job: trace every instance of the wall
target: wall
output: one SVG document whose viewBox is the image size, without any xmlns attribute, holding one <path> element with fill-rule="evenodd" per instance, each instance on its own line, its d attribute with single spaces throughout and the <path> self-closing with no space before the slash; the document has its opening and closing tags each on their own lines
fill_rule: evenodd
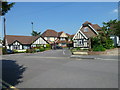
<svg viewBox="0 0 120 90">
<path fill-rule="evenodd" d="M 48 41 L 52 41 L 52 42 L 56 40 L 58 38 L 56 37 L 44 37 L 44 39 Z"/>
</svg>

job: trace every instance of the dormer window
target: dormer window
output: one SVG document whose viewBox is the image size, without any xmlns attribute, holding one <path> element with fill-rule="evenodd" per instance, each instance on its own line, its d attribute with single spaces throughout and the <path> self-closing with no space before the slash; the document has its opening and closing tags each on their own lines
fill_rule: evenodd
<svg viewBox="0 0 120 90">
<path fill-rule="evenodd" d="M 88 27 L 85 27 L 84 30 L 84 32 L 88 32 Z"/>
</svg>

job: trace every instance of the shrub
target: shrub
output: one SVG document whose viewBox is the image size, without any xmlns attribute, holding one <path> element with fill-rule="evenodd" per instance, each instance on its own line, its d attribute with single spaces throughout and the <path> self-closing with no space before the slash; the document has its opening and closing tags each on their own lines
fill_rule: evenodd
<svg viewBox="0 0 120 90">
<path fill-rule="evenodd" d="M 104 49 L 110 49 L 114 48 L 113 41 L 113 40 L 109 38 L 111 37 L 100 36 L 100 35 L 96 37 L 93 37 L 91 41 L 92 43 L 92 47 L 94 51 L 101 51 L 99 50 L 104 51 L 106 50 Z"/>
<path fill-rule="evenodd" d="M 14 53 L 17 53 L 18 51 L 14 49 L 14 51 L 13 49 Z"/>
<path fill-rule="evenodd" d="M 46 48 L 51 48 L 51 45 L 50 44 L 46 44 Z"/>
<path fill-rule="evenodd" d="M 3 46 L 2 50 L 2 54 L 7 54 L 6 50 Z"/>
<path fill-rule="evenodd" d="M 77 47 L 76 50 L 81 50 L 80 47 Z"/>
<path fill-rule="evenodd" d="M 93 47 L 93 51 L 105 51 L 106 49 L 101 45 L 97 46 L 95 46 Z"/>
<path fill-rule="evenodd" d="M 45 50 L 50 50 L 52 48 L 45 48 Z"/>
<path fill-rule="evenodd" d="M 41 51 L 39 52 L 45 51 L 45 49 L 43 48 L 38 49 Z"/>
<path fill-rule="evenodd" d="M 30 49 L 28 49 L 27 48 L 26 53 L 35 53 L 36 52 L 34 48 Z"/>
</svg>

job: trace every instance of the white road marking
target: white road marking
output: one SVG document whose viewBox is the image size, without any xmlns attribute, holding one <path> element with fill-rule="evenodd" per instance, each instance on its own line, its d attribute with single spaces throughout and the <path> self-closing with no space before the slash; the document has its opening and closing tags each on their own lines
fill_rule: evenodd
<svg viewBox="0 0 120 90">
<path fill-rule="evenodd" d="M 63 50 L 63 54 L 65 55 L 65 50 Z"/>
</svg>

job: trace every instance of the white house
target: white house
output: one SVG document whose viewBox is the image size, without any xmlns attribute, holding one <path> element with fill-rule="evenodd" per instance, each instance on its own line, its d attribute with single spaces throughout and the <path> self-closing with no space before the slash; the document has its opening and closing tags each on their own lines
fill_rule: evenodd
<svg viewBox="0 0 120 90">
<path fill-rule="evenodd" d="M 44 33 L 43 31 L 42 37 L 44 37 L 44 39 L 48 41 L 50 45 L 51 43 L 52 46 L 57 45 L 62 47 L 66 47 L 68 43 L 72 43 L 70 39 L 68 39 L 72 36 L 68 34 L 62 31 L 63 32 L 56 32 L 55 30 L 47 29 Z"/>
<path fill-rule="evenodd" d="M 98 35 L 100 33 L 98 33 L 101 29 L 101 27 L 99 25 L 90 23 L 91 22 L 86 21 L 86 22 L 82 24 L 82 25 L 75 35 L 74 34 L 73 41 L 73 47 L 87 48 L 90 48 L 91 47 L 91 43 L 90 38 Z"/>
<path fill-rule="evenodd" d="M 49 43 L 42 37 L 40 36 L 24 36 L 10 35 L 6 35 L 6 43 L 7 49 L 12 49 L 10 50 L 16 49 L 17 50 L 28 49 L 32 47 L 36 47 L 38 45 L 44 45 Z"/>
</svg>

